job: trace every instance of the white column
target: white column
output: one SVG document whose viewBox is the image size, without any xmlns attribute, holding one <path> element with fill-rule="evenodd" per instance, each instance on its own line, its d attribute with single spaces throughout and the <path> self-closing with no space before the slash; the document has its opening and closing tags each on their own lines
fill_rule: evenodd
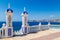
<svg viewBox="0 0 60 40">
<path fill-rule="evenodd" d="M 50 22 L 48 22 L 48 28 L 50 28 Z"/>
<path fill-rule="evenodd" d="M 8 15 L 6 15 L 6 27 L 8 27 Z"/>
<path fill-rule="evenodd" d="M 39 30 L 41 30 L 41 21 L 39 24 Z"/>
</svg>

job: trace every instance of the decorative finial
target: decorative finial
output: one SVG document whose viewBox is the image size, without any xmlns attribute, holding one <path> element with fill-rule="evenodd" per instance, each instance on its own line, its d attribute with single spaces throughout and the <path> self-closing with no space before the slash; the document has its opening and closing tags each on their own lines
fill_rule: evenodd
<svg viewBox="0 0 60 40">
<path fill-rule="evenodd" d="M 24 7 L 24 11 L 26 11 L 26 7 Z"/>
<path fill-rule="evenodd" d="M 10 3 L 8 3 L 8 8 L 10 8 Z"/>
</svg>

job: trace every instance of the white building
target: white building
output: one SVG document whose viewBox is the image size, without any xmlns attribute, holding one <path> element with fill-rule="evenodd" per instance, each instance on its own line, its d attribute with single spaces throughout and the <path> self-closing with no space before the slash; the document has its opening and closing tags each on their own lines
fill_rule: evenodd
<svg viewBox="0 0 60 40">
<path fill-rule="evenodd" d="M 24 12 L 22 14 L 22 32 L 23 34 L 27 34 L 29 30 L 28 29 L 28 11 L 27 13 L 25 6 L 24 8 Z"/>
<path fill-rule="evenodd" d="M 6 14 L 6 26 L 4 23 L 1 29 L 0 30 L 0 37 L 9 37 L 13 36 L 13 32 L 12 21 L 12 15 L 13 11 L 14 10 L 10 9 L 10 4 L 8 4 L 8 8 Z"/>
</svg>

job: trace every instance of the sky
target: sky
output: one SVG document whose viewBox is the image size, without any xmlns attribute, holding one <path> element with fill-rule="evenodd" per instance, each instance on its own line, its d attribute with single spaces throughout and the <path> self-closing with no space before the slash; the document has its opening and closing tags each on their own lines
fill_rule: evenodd
<svg viewBox="0 0 60 40">
<path fill-rule="evenodd" d="M 14 21 L 21 21 L 22 19 L 21 20 L 22 16 L 21 15 L 24 10 L 24 8 L 25 6 L 28 13 L 28 20 L 36 20 L 49 19 L 54 19 L 52 18 L 56 19 L 60 19 L 60 0 L 0 0 L 0 21 L 6 21 L 6 13 L 5 13 L 8 8 L 8 4 L 9 2 L 12 10 L 13 10 L 13 14 L 12 19 Z"/>
</svg>

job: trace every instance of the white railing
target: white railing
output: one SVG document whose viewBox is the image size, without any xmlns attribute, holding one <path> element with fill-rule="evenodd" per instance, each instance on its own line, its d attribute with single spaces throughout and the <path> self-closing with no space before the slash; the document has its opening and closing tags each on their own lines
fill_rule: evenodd
<svg viewBox="0 0 60 40">
<path fill-rule="evenodd" d="M 38 32 L 40 30 L 46 30 L 50 28 L 50 23 L 47 24 L 49 25 L 41 25 L 41 22 L 39 25 L 29 26 L 28 27 L 28 32 L 31 33 Z M 14 35 L 23 35 L 22 31 L 22 27 L 21 30 L 17 31 L 14 32 Z"/>
<path fill-rule="evenodd" d="M 29 31 L 30 33 L 34 32 L 38 32 L 39 28 L 39 26 L 37 25 L 33 26 L 31 26 L 29 27 Z"/>
<path fill-rule="evenodd" d="M 60 26 L 60 25 L 50 25 L 53 26 Z"/>
<path fill-rule="evenodd" d="M 50 28 L 50 23 L 49 21 L 48 25 L 41 25 L 43 24 L 39 23 L 39 30 L 46 30 Z"/>
</svg>

